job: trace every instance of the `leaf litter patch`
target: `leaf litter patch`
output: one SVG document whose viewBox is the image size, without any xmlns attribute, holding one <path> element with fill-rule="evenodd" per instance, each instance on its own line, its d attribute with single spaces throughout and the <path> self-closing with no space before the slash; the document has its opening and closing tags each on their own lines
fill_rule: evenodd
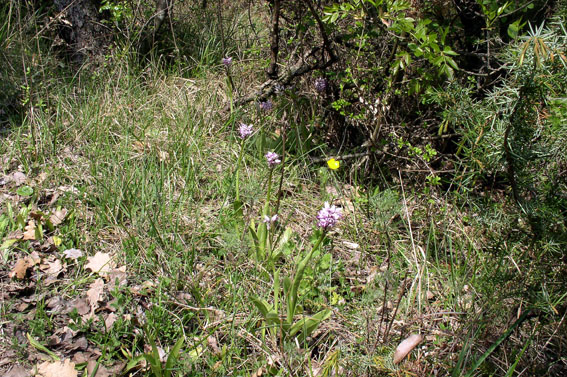
<svg viewBox="0 0 567 377">
<path fill-rule="evenodd" d="M 68 377 L 86 373 L 100 377 L 118 375 L 125 365 L 125 360 L 111 360 L 104 358 L 100 348 L 88 338 L 95 332 L 110 332 L 118 320 L 129 321 L 136 317 L 118 310 L 111 293 L 127 286 L 127 266 L 118 267 L 112 254 L 98 251 L 90 257 L 82 250 L 65 246 L 67 223 L 74 212 L 56 205 L 60 192 L 70 192 L 63 190 L 40 190 L 36 181 L 29 179 L 24 172 L 18 170 L 6 175 L 0 175 L 0 295 L 3 319 L 0 323 L 0 375 L 15 377 L 19 376 Z"/>
</svg>

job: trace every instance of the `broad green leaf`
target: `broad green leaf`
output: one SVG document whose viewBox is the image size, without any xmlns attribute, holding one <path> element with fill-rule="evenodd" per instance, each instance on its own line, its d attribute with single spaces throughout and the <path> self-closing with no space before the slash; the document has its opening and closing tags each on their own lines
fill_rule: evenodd
<svg viewBox="0 0 567 377">
<path fill-rule="evenodd" d="M 272 306 L 265 300 L 258 297 L 254 295 L 251 295 L 250 298 L 255 306 L 259 309 L 264 318 L 267 318 L 268 313 L 272 310 Z"/>
<path fill-rule="evenodd" d="M 268 312 L 266 316 L 265 315 L 266 323 L 269 325 L 278 325 L 278 327 L 281 323 L 281 321 L 280 317 L 277 312 L 273 311 Z"/>
<path fill-rule="evenodd" d="M 9 248 L 10 247 L 19 240 L 17 239 L 7 239 L 3 241 L 3 242 L 0 246 L 0 250 L 4 250 Z"/>
<path fill-rule="evenodd" d="M 305 317 L 300 320 L 293 325 L 289 330 L 289 336 L 295 336 L 300 330 L 304 337 L 309 336 L 319 325 L 323 321 L 329 318 L 331 314 L 331 309 L 326 309 L 319 312 L 311 317 Z"/>
<path fill-rule="evenodd" d="M 178 356 L 181 348 L 184 342 L 184 338 L 183 336 L 178 339 L 178 340 L 170 352 L 166 361 L 165 368 L 164 377 L 170 377 L 171 375 L 171 369 L 172 371 L 174 365 L 177 361 Z"/>
<path fill-rule="evenodd" d="M 279 308 L 279 304 L 280 284 L 280 277 L 279 270 L 275 270 L 274 273 L 274 290 L 273 288 L 274 294 L 274 311 L 278 312 Z"/>
<path fill-rule="evenodd" d="M 189 352 L 189 356 L 192 362 L 195 363 L 203 353 L 204 353 L 205 349 L 202 345 L 198 345 L 198 346 L 194 348 Z"/>
<path fill-rule="evenodd" d="M 28 197 L 32 195 L 34 191 L 30 186 L 23 186 L 19 188 L 18 188 L 16 192 L 17 194 L 21 196 Z"/>
<path fill-rule="evenodd" d="M 242 201 L 238 200 L 235 200 L 232 204 L 235 218 L 241 223 L 242 223 L 243 215 L 243 205 Z"/>
<path fill-rule="evenodd" d="M 147 353 L 143 355 L 146 360 L 150 365 L 151 370 L 155 377 L 162 377 L 162 369 L 158 354 L 157 359 L 153 354 L 152 356 L 153 350 L 152 353 Z"/>
<path fill-rule="evenodd" d="M 290 292 L 291 294 L 291 287 L 292 283 L 290 278 L 287 275 L 283 280 L 283 285 L 287 308 L 288 322 L 291 315 L 292 310 L 291 305 Z"/>
<path fill-rule="evenodd" d="M 127 364 L 125 368 L 124 373 L 125 373 L 136 367 L 139 363 L 145 359 L 145 355 L 140 355 L 131 359 Z"/>
</svg>

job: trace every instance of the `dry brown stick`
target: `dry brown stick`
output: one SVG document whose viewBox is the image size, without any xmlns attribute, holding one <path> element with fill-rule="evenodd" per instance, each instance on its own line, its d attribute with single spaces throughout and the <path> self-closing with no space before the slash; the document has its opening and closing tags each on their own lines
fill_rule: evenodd
<svg viewBox="0 0 567 377">
<path fill-rule="evenodd" d="M 406 279 L 407 279 L 408 272 L 407 271 L 402 282 L 401 288 L 397 299 L 396 307 L 391 319 L 390 320 L 386 331 L 383 338 L 383 342 L 386 342 L 394 320 L 397 314 L 401 300 L 405 294 L 407 283 Z"/>
<path fill-rule="evenodd" d="M 272 19 L 272 27 L 270 39 L 271 47 L 271 63 L 267 71 L 268 77 L 272 78 L 272 79 L 277 77 L 278 66 L 279 40 L 279 29 L 280 7 L 280 0 L 274 0 Z"/>
<path fill-rule="evenodd" d="M 355 154 L 338 155 L 334 156 L 324 157 L 313 158 L 312 161 L 314 163 L 324 162 L 332 158 L 339 160 L 344 160 L 353 159 L 370 155 L 372 152 L 368 151 L 367 152 L 353 153 Z M 375 154 L 379 154 L 381 152 L 375 152 Z"/>
</svg>

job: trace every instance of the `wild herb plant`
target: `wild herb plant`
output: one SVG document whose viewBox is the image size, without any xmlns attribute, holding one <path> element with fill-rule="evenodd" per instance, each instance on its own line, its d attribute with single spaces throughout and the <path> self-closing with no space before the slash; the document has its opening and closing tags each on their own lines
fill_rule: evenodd
<svg viewBox="0 0 567 377">
<path fill-rule="evenodd" d="M 170 377 L 172 376 L 179 358 L 180 351 L 185 341 L 184 337 L 180 337 L 172 348 L 167 356 L 165 363 L 161 363 L 161 356 L 157 345 L 153 336 L 146 330 L 146 335 L 151 348 L 151 350 L 141 355 L 132 358 L 126 366 L 126 371 L 129 371 L 137 367 L 140 362 L 145 361 L 149 364 L 151 373 L 153 377 Z"/>
<path fill-rule="evenodd" d="M 565 21 L 565 5 L 547 1 L 363 1 L 170 2 L 170 22 L 164 22 L 150 53 L 141 57 L 139 44 L 157 16 L 153 1 L 102 1 L 105 26 L 117 42 L 97 67 L 68 67 L 58 37 L 70 24 L 46 2 L 12 0 L 0 6 L 0 77 L 0 251 L 2 255 L 0 353 L 9 363 L 0 365 L 0 374 L 13 362 L 31 368 L 36 352 L 67 360 L 87 354 L 100 368 L 125 365 L 148 375 L 413 375 L 565 375 L 565 222 L 565 30 L 547 16 L 560 10 Z M 86 320 L 74 306 L 86 297 L 92 275 L 84 260 L 101 251 L 112 254 L 127 273 L 125 284 L 110 290 L 111 279 L 92 303 L 96 316 Z M 336 196 L 350 216 L 338 232 L 331 232 L 329 220 L 340 217 L 329 203 L 319 214 L 319 227 L 302 243 L 298 234 L 309 234 L 311 209 Z M 391 357 L 398 342 L 410 332 L 420 332 L 427 340 L 396 366 Z M 256 124 L 255 136 L 229 133 L 238 118 Z M 45 214 L 64 208 L 73 209 L 62 225 L 51 225 Z M 12 270 L 37 252 L 42 262 L 11 278 Z M 525 35 L 531 16 L 549 21 Z M 83 257 L 73 260 L 65 257 L 70 248 L 82 248 Z M 63 269 L 50 281 L 50 267 L 59 261 Z M 341 160 L 349 171 L 333 175 Z M 88 349 L 75 352 L 84 335 Z M 281 133 L 273 137 L 271 127 L 281 124 Z M 475 8 L 469 15 L 457 2 Z M 169 361 L 159 350 L 170 347 Z M 285 178 L 281 193 L 276 177 Z M 120 318 L 106 325 L 112 313 Z M 56 329 L 69 328 L 63 337 Z M 236 211 L 224 210 L 232 202 Z"/>
<path fill-rule="evenodd" d="M 274 272 L 273 304 L 252 294 L 251 299 L 263 316 L 266 324 L 274 336 L 278 328 L 285 337 L 294 337 L 301 333 L 303 340 L 310 335 L 322 322 L 330 317 L 331 313 L 331 309 L 324 309 L 320 311 L 312 316 L 307 316 L 303 315 L 300 319 L 296 319 L 295 316 L 301 307 L 299 303 L 299 289 L 306 269 L 314 254 L 319 250 L 329 231 L 342 217 L 342 210 L 326 202 L 323 208 L 319 212 L 317 216 L 319 230 L 317 239 L 309 252 L 299 259 L 295 269 L 295 273 L 293 279 L 287 276 L 282 279 L 283 286 L 280 288 L 280 273 L 277 269 Z M 280 316 L 280 289 L 282 289 L 286 304 L 286 313 L 283 321 Z"/>
</svg>

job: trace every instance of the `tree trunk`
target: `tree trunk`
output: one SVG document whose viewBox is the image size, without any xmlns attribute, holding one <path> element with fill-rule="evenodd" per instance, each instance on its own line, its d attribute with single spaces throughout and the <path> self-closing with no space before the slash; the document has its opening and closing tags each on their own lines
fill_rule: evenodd
<svg viewBox="0 0 567 377">
<path fill-rule="evenodd" d="M 67 21 L 62 27 L 60 33 L 64 41 L 69 45 L 71 52 L 72 60 L 77 63 L 82 63 L 89 59 L 97 58 L 103 55 L 111 39 L 109 31 L 103 26 L 101 16 L 99 9 L 100 5 L 98 0 L 54 0 L 57 11 L 62 13 L 65 21 Z"/>
</svg>

